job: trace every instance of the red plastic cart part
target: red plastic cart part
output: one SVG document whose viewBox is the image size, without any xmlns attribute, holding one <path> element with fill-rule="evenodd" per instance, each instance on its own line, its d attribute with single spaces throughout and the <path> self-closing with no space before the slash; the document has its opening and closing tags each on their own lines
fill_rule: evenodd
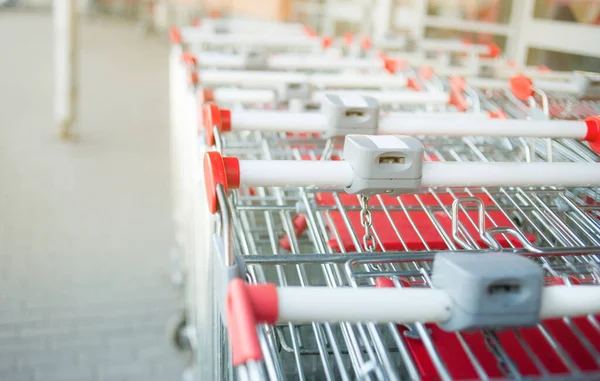
<svg viewBox="0 0 600 381">
<path fill-rule="evenodd" d="M 221 17 L 221 13 L 217 10 L 211 10 L 209 13 L 209 17 L 212 19 L 216 19 Z"/>
<path fill-rule="evenodd" d="M 389 57 L 384 54 L 379 54 L 378 56 L 379 58 L 382 62 L 386 71 L 391 74 L 395 74 L 397 65 L 396 60 L 395 60 Z"/>
<path fill-rule="evenodd" d="M 179 28 L 173 26 L 169 28 L 169 39 L 172 44 L 181 44 L 182 40 L 182 37 Z"/>
<path fill-rule="evenodd" d="M 487 112 L 488 116 L 492 119 L 508 119 L 508 117 L 506 113 L 502 110 L 498 110 L 496 111 L 489 111 Z"/>
<path fill-rule="evenodd" d="M 563 374 L 568 372 L 567 368 L 540 330 L 536 327 L 499 331 L 498 336 L 503 349 L 516 366 L 520 374 L 527 377 L 537 377 L 542 375 L 541 371 L 532 360 L 518 338 L 516 331 L 545 368 L 552 374 Z M 436 349 L 452 378 L 458 380 L 470 380 L 479 378 L 459 339 L 458 334 L 441 330 L 436 324 L 424 324 Z M 562 319 L 548 319 L 541 322 L 542 326 L 547 329 L 576 365 L 583 371 L 593 371 L 598 370 L 598 366 L 592 356 L 585 348 Z M 479 332 L 461 332 L 460 335 L 490 379 L 503 376 L 496 359 L 485 342 L 483 335 Z M 416 337 L 406 337 L 407 347 L 421 375 L 424 380 L 440 380 L 439 375 L 430 356 L 421 339 Z M 583 332 L 582 328 L 587 321 L 587 325 L 584 335 L 591 342 L 598 339 L 598 332 L 585 317 L 571 319 L 572 323 Z M 375 287 L 394 287 L 394 283 L 389 278 L 377 278 Z M 546 278 L 546 285 L 563 284 L 551 278 Z M 400 278 L 403 287 L 410 287 L 416 284 Z M 402 333 L 408 331 L 409 327 L 400 324 L 397 329 Z"/>
<path fill-rule="evenodd" d="M 307 221 L 306 216 L 302 214 L 298 214 L 293 217 L 292 220 L 293 229 L 293 233 L 296 238 L 303 234 L 307 227 Z M 288 234 L 286 234 L 279 240 L 280 247 L 290 252 L 291 248 L 290 238 Z"/>
<path fill-rule="evenodd" d="M 415 91 L 420 91 L 424 88 L 423 87 L 419 81 L 415 78 L 408 78 L 407 81 L 407 87 Z"/>
<path fill-rule="evenodd" d="M 201 19 L 198 17 L 194 17 L 191 22 L 192 26 L 196 27 L 200 27 L 201 25 Z"/>
<path fill-rule="evenodd" d="M 353 34 L 349 32 L 347 32 L 343 34 L 343 38 L 345 46 L 349 46 L 352 45 L 354 38 Z"/>
<path fill-rule="evenodd" d="M 434 75 L 435 74 L 433 68 L 429 66 L 424 66 L 420 68 L 419 68 L 418 72 L 421 77 L 426 80 L 430 80 Z"/>
<path fill-rule="evenodd" d="M 316 37 L 317 35 L 317 34 L 312 28 L 307 25 L 303 25 L 303 30 L 306 35 L 310 37 Z"/>
<path fill-rule="evenodd" d="M 595 152 L 600 154 L 600 116 L 590 116 L 585 120 L 587 127 L 587 133 L 584 139 Z"/>
<path fill-rule="evenodd" d="M 240 177 L 239 160 L 234 157 L 223 157 L 217 151 L 205 152 L 204 159 L 204 173 L 205 187 L 209 211 L 213 214 L 218 210 L 217 184 L 221 184 L 224 188 L 226 194 L 229 189 L 239 188 L 240 182 Z"/>
<path fill-rule="evenodd" d="M 512 93 L 520 100 L 525 101 L 534 94 L 532 89 L 533 83 L 531 79 L 521 74 L 519 74 L 510 78 L 510 88 Z"/>
<path fill-rule="evenodd" d="M 461 112 L 465 112 L 468 108 L 468 103 L 465 96 L 463 94 L 464 89 L 466 85 L 464 78 L 456 76 L 452 76 L 449 78 L 450 88 L 450 92 L 449 103 L 454 106 L 455 106 L 457 110 Z"/>
<path fill-rule="evenodd" d="M 205 104 L 202 110 L 202 119 L 207 145 L 212 146 L 215 144 L 213 127 L 215 127 L 221 132 L 227 132 L 231 131 L 231 111 L 226 109 L 221 109 L 214 103 Z"/>
<path fill-rule="evenodd" d="M 190 85 L 197 86 L 199 83 L 199 75 L 197 72 L 193 71 L 192 70 L 189 74 L 189 81 Z"/>
<path fill-rule="evenodd" d="M 502 51 L 499 46 L 493 43 L 491 43 L 487 45 L 488 49 L 488 53 L 480 56 L 484 57 L 482 58 L 495 58 L 499 57 L 502 53 Z"/>
<path fill-rule="evenodd" d="M 187 52 L 183 52 L 181 55 L 181 59 L 183 63 L 187 65 L 192 67 L 196 67 L 197 65 L 197 58 L 191 53 Z"/>
<path fill-rule="evenodd" d="M 214 89 L 210 88 L 206 88 L 200 87 L 197 90 L 197 95 L 198 105 L 199 107 L 203 107 L 206 103 L 213 102 L 214 100 Z"/>
<path fill-rule="evenodd" d="M 325 49 L 326 49 L 332 46 L 333 42 L 333 38 L 329 36 L 324 36 L 321 38 L 322 48 Z"/>
<path fill-rule="evenodd" d="M 364 37 L 361 41 L 361 49 L 364 51 L 370 50 L 372 47 L 373 46 L 372 41 L 369 37 Z"/>
<path fill-rule="evenodd" d="M 454 105 L 458 112 L 463 112 L 467 111 L 468 107 L 468 103 L 465 96 L 460 91 L 453 89 L 452 89 L 450 93 L 449 100 L 449 104 Z"/>
<path fill-rule="evenodd" d="M 440 230 L 444 232 L 448 237 L 452 237 L 452 219 L 446 212 L 441 210 L 428 213 L 423 210 L 403 210 L 388 210 L 389 218 L 384 211 L 376 210 L 372 211 L 373 228 L 386 251 L 415 251 L 426 250 L 428 245 L 429 250 L 445 250 L 449 249 Z M 354 252 L 359 251 L 354 245 L 350 231 L 340 211 L 334 210 L 330 212 L 331 217 L 328 221 L 329 229 L 338 231 L 340 241 L 333 237 L 329 241 L 329 245 L 334 251 L 341 252 L 342 247 L 346 252 Z M 429 194 L 409 195 L 401 195 L 400 200 L 407 209 L 414 207 L 418 208 L 444 205 L 449 211 L 456 197 L 471 196 L 459 193 L 454 195 L 447 194 L 433 195 Z M 478 221 L 478 211 L 470 210 L 465 213 L 460 211 L 458 215 L 459 223 L 463 225 L 467 234 L 475 238 L 476 243 L 481 247 L 487 247 L 473 223 Z M 514 227 L 513 222 L 500 211 L 494 210 L 486 211 L 485 223 L 486 227 L 495 226 L 503 226 Z M 352 230 L 359 232 L 363 231 L 359 210 L 351 210 L 346 212 Z M 318 206 L 336 206 L 335 201 L 331 193 L 317 193 L 316 198 Z M 500 235 L 495 237 L 499 244 L 503 247 L 523 247 L 517 239 L 511 236 L 505 237 Z M 358 198 L 354 195 L 341 193 L 337 195 L 344 206 L 359 206 Z M 381 200 L 385 206 L 401 206 L 395 197 L 381 195 Z M 494 202 L 485 194 L 474 194 L 483 202 L 484 206 L 494 206 Z M 372 198 L 368 204 L 372 206 L 381 206 L 377 198 Z M 526 239 L 534 244 L 535 235 L 525 234 Z M 396 230 L 400 233 L 405 244 L 399 239 Z M 430 215 L 436 218 L 436 225 L 431 220 Z M 379 243 L 377 243 L 377 250 L 381 250 Z M 390 218 L 393 222 L 394 226 L 390 223 Z"/>
<path fill-rule="evenodd" d="M 256 328 L 257 324 L 275 324 L 278 318 L 278 296 L 276 286 L 272 284 L 262 284 L 248 285 L 241 279 L 234 279 L 229 283 L 226 304 L 226 315 L 228 332 L 231 346 L 233 366 L 240 366 L 251 360 L 258 361 L 263 359 Z"/>
</svg>

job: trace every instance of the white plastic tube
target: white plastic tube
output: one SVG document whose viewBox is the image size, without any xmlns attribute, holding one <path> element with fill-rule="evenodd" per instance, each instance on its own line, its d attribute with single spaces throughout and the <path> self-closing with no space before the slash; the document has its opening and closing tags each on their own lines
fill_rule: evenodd
<svg viewBox="0 0 600 381">
<path fill-rule="evenodd" d="M 357 73 L 346 73 L 342 74 L 313 74 L 309 76 L 309 82 L 317 88 L 399 88 L 406 87 L 407 82 L 405 77 L 400 75 L 391 75 L 386 73 L 378 74 L 368 74 L 368 75 Z"/>
<path fill-rule="evenodd" d="M 436 51 L 455 52 L 459 53 L 461 52 L 468 53 L 481 54 L 485 54 L 489 53 L 489 48 L 487 45 L 477 44 L 466 44 L 459 40 L 437 39 L 428 38 L 420 41 L 418 45 L 422 50 L 432 51 Z"/>
<path fill-rule="evenodd" d="M 269 58 L 268 63 L 269 68 L 276 69 L 294 69 L 327 70 L 342 70 L 347 69 L 370 70 L 383 69 L 383 64 L 382 60 L 373 58 L 357 58 L 331 57 L 312 55 L 313 56 L 291 55 L 276 55 Z"/>
<path fill-rule="evenodd" d="M 551 318 L 569 316 L 580 316 L 590 314 L 596 314 L 600 313 L 600 286 L 583 285 L 581 286 L 558 286 L 546 287 L 543 292 L 541 310 L 541 316 L 544 318 Z"/>
<path fill-rule="evenodd" d="M 379 128 L 379 133 L 390 135 L 409 135 L 446 136 L 480 136 L 503 137 L 532 137 L 565 138 L 584 139 L 587 133 L 587 126 L 585 122 L 573 121 L 554 121 L 520 120 L 478 119 L 470 120 L 449 118 L 445 120 L 425 115 L 411 118 L 394 116 L 380 117 Z"/>
<path fill-rule="evenodd" d="M 237 69 L 242 68 L 244 64 L 244 59 L 242 55 L 236 54 L 229 54 L 217 52 L 203 52 L 195 55 L 197 59 L 198 65 L 201 67 L 211 67 L 222 68 Z"/>
<path fill-rule="evenodd" d="M 320 113 L 307 113 L 301 112 L 297 113 L 291 112 L 267 111 L 231 111 L 231 126 L 232 130 L 244 130 L 286 132 L 320 132 L 324 131 L 326 121 L 325 116 Z"/>
<path fill-rule="evenodd" d="M 553 92 L 569 94 L 577 94 L 581 92 L 582 88 L 575 83 L 570 82 L 536 79 L 533 84 L 533 85 L 546 92 Z M 478 77 L 466 77 L 466 83 L 470 86 L 483 89 L 496 90 L 509 89 L 510 85 L 507 79 L 484 78 Z"/>
<path fill-rule="evenodd" d="M 588 130 L 586 123 L 578 121 L 554 121 L 481 119 L 477 118 L 452 118 L 442 119 L 438 116 L 422 115 L 392 115 L 380 116 L 378 133 L 386 135 L 466 136 L 519 137 L 564 138 L 584 139 Z M 322 113 L 310 112 L 293 113 L 277 111 L 231 111 L 231 126 L 233 130 L 250 130 L 292 132 L 324 132 L 326 127 L 326 118 Z"/>
<path fill-rule="evenodd" d="M 322 48 L 322 43 L 321 39 L 317 37 L 313 37 L 297 35 L 289 35 L 273 33 L 266 33 L 259 36 L 255 34 L 189 34 L 185 36 L 185 40 L 191 44 L 206 44 L 219 47 L 230 46 L 236 47 L 259 46 L 269 48 L 279 48 L 283 49 L 296 48 Z"/>
<path fill-rule="evenodd" d="M 436 289 L 360 288 L 341 287 L 337 288 L 315 287 L 283 287 L 277 289 L 278 299 L 279 321 L 297 323 L 322 322 L 372 322 L 381 323 L 390 322 L 403 323 L 426 322 L 445 322 L 452 316 L 453 303 L 445 291 Z M 582 316 L 600 313 L 600 286 L 551 286 L 543 289 L 540 315 L 541 319 L 569 316 Z"/>
<path fill-rule="evenodd" d="M 264 86 L 275 85 L 285 83 L 304 83 L 308 82 L 308 78 L 307 74 L 297 73 L 275 72 L 265 71 L 222 70 L 200 70 L 199 75 L 200 81 L 203 86 L 236 85 L 251 85 Z"/>
<path fill-rule="evenodd" d="M 313 92 L 312 99 L 314 101 L 320 102 L 323 98 L 325 94 L 333 94 L 341 96 L 355 95 L 372 97 L 378 100 L 380 104 L 415 105 L 434 105 L 447 104 L 449 101 L 449 95 L 441 92 L 430 92 L 420 91 L 418 92 L 405 90 L 387 91 L 361 90 L 327 90 L 323 91 L 317 91 Z"/>
<path fill-rule="evenodd" d="M 397 75 L 383 74 L 365 74 L 355 73 L 333 74 L 312 74 L 264 71 L 226 70 L 207 70 L 199 70 L 199 77 L 200 81 L 203 86 L 241 85 L 256 86 L 271 86 L 288 83 L 296 84 L 307 83 L 319 88 L 379 88 L 397 88 L 406 86 L 406 81 L 405 77 Z"/>
<path fill-rule="evenodd" d="M 246 103 L 271 103 L 276 99 L 276 95 L 273 90 L 259 89 L 247 89 L 225 88 L 216 88 L 213 93 L 214 101 L 220 104 L 224 104 L 237 102 Z"/>
<path fill-rule="evenodd" d="M 278 288 L 279 320 L 283 322 L 306 323 L 314 321 L 329 322 L 361 322 L 370 321 L 379 323 L 388 322 L 397 322 L 410 323 L 422 321 L 441 322 L 448 320 L 451 316 L 452 301 L 445 291 L 428 289 L 362 288 L 351 288 L 347 287 L 339 288 L 313 287 L 306 288 L 296 287 Z"/>
<path fill-rule="evenodd" d="M 506 162 L 496 163 L 474 162 L 424 162 L 421 182 L 423 187 L 471 187 L 487 186 L 496 187 L 519 186 L 600 186 L 600 166 L 596 163 L 514 163 Z M 351 185 L 354 171 L 346 161 L 296 161 L 274 160 L 240 160 L 240 184 L 249 187 L 311 186 L 344 188 Z"/>
</svg>

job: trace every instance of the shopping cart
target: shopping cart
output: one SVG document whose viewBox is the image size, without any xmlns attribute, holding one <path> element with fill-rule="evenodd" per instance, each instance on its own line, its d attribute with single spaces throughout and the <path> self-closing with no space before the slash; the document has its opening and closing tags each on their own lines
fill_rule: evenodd
<svg viewBox="0 0 600 381">
<path fill-rule="evenodd" d="M 215 288 L 217 303 L 227 314 L 227 324 L 232 347 L 233 374 L 240 379 L 452 379 L 542 377 L 562 379 L 588 379 L 598 377 L 600 369 L 598 319 L 590 314 L 600 314 L 599 262 L 600 226 L 592 213 L 579 207 L 568 195 L 567 189 L 546 184 L 599 186 L 600 168 L 592 163 L 460 163 L 422 162 L 423 148 L 412 138 L 346 137 L 343 161 L 254 161 L 220 156 L 219 152 L 206 153 L 205 168 L 209 211 L 217 213 L 219 221 L 215 238 Z M 402 167 L 403 179 L 389 183 L 390 173 L 379 173 L 370 164 Z M 423 173 L 418 185 L 410 168 L 421 164 Z M 469 290 L 486 297 L 471 305 Z M 468 322 L 463 314 L 473 306 L 475 319 Z M 282 248 L 282 234 L 287 238 L 289 249 Z M 536 306 L 529 314 L 518 308 Z M 526 299 L 535 294 L 542 301 Z M 346 188 L 351 194 L 330 188 Z"/>
</svg>

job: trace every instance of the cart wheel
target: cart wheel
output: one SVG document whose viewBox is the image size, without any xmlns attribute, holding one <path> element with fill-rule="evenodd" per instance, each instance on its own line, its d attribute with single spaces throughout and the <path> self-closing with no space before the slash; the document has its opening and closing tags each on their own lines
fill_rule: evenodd
<svg viewBox="0 0 600 381">
<path fill-rule="evenodd" d="M 168 338 L 172 345 L 179 351 L 187 351 L 191 349 L 190 341 L 188 337 L 186 332 L 187 322 L 184 314 L 178 314 L 170 319 L 167 325 L 167 332 Z"/>
</svg>

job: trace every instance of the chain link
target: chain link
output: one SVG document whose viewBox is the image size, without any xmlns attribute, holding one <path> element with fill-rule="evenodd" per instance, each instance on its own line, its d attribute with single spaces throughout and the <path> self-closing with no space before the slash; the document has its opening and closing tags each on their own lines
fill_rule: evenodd
<svg viewBox="0 0 600 381">
<path fill-rule="evenodd" d="M 358 196 L 361 209 L 360 214 L 361 224 L 364 228 L 365 232 L 363 238 L 363 246 L 366 252 L 374 252 L 376 248 L 376 244 L 374 236 L 371 234 L 372 226 L 372 214 L 370 210 L 368 205 L 369 197 L 362 194 Z"/>
<path fill-rule="evenodd" d="M 518 376 L 515 366 L 511 359 L 507 357 L 501 349 L 500 339 L 495 331 L 490 329 L 483 329 L 482 332 L 486 345 L 490 351 L 494 356 L 498 362 L 498 366 L 502 373 L 509 378 L 515 378 L 515 376 Z"/>
</svg>

